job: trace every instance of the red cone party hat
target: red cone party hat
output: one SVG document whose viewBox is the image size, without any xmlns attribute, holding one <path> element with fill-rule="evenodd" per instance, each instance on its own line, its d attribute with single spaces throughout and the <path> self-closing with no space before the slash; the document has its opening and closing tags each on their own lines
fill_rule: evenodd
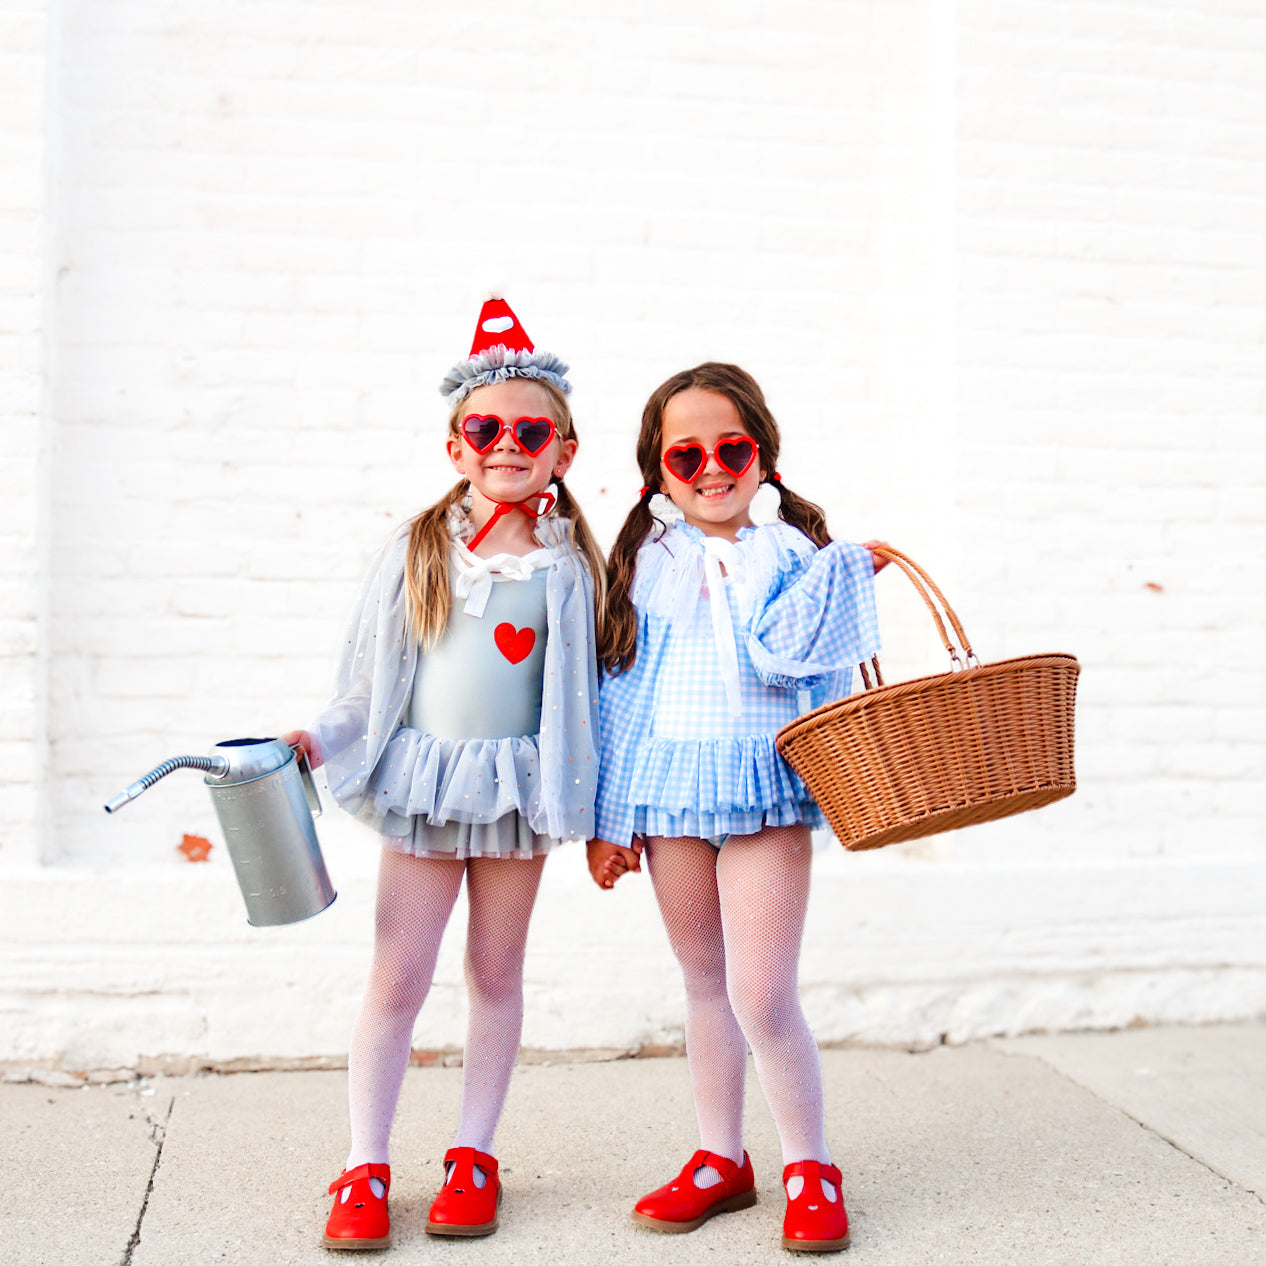
<svg viewBox="0 0 1266 1266">
<path fill-rule="evenodd" d="M 491 298 L 484 302 L 479 317 L 474 339 L 469 353 L 472 358 L 494 346 L 503 346 L 512 351 L 533 352 L 534 345 L 508 303 L 502 298 Z"/>
<path fill-rule="evenodd" d="M 552 352 L 537 350 L 510 306 L 503 298 L 487 299 L 482 305 L 469 357 L 449 371 L 440 387 L 441 392 L 454 406 L 477 388 L 516 377 L 547 382 L 566 394 L 572 389 L 566 378 L 569 366 Z"/>
</svg>

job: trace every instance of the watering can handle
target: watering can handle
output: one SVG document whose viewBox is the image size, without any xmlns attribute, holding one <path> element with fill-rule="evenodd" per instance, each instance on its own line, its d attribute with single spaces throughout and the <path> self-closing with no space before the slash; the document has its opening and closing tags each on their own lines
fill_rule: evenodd
<svg viewBox="0 0 1266 1266">
<path fill-rule="evenodd" d="M 300 745 L 291 745 L 291 749 L 295 754 L 309 807 L 314 817 L 321 816 L 322 810 L 319 796 L 306 750 Z"/>
</svg>

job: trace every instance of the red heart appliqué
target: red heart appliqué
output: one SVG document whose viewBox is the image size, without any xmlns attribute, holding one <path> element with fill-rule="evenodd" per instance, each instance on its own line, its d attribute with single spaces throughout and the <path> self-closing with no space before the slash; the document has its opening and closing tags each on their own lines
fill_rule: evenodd
<svg viewBox="0 0 1266 1266">
<path fill-rule="evenodd" d="M 494 642 L 502 654 L 511 664 L 517 664 L 526 658 L 532 651 L 536 638 L 536 631 L 530 627 L 516 629 L 514 625 L 507 622 L 498 625 L 494 630 Z"/>
</svg>

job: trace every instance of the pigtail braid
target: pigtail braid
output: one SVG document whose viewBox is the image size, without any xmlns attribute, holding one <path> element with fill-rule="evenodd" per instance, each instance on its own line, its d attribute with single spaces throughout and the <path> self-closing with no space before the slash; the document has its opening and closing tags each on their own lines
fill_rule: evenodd
<svg viewBox="0 0 1266 1266">
<path fill-rule="evenodd" d="M 786 487 L 780 477 L 774 476 L 770 481 L 778 492 L 780 501 L 779 512 L 781 518 L 804 533 L 820 549 L 831 542 L 824 511 L 817 504 L 799 496 Z"/>
<path fill-rule="evenodd" d="M 650 500 L 656 493 L 648 486 L 628 515 L 617 537 L 608 560 L 607 568 L 609 585 L 607 596 L 605 631 L 599 642 L 599 659 L 608 672 L 614 674 L 632 667 L 636 656 L 638 620 L 631 596 L 638 550 L 655 525 L 663 523 L 650 511 Z"/>
<path fill-rule="evenodd" d="M 594 536 L 578 504 L 565 485 L 562 477 L 555 475 L 554 480 L 556 491 L 556 508 L 559 514 L 570 520 L 573 544 L 578 547 L 588 564 L 594 584 L 595 602 L 595 626 L 598 645 L 601 646 L 607 615 L 607 576 L 605 560 Z"/>
</svg>

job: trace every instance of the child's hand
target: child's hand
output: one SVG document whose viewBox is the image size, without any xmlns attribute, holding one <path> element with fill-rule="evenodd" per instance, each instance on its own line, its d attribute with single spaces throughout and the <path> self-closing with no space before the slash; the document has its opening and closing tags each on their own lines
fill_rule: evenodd
<svg viewBox="0 0 1266 1266">
<path fill-rule="evenodd" d="M 871 540 L 863 543 L 863 547 L 870 551 L 872 555 L 873 570 L 877 574 L 885 567 L 887 566 L 890 560 L 887 558 L 879 557 L 874 554 L 875 547 L 891 548 L 886 541 Z"/>
<path fill-rule="evenodd" d="M 633 847 L 623 847 L 595 837 L 587 842 L 588 865 L 594 881 L 600 888 L 611 889 L 622 875 L 629 872 L 640 872 L 640 856 L 642 849 L 641 841 L 634 841 Z"/>
<path fill-rule="evenodd" d="M 280 735 L 282 741 L 293 747 L 300 747 L 304 752 L 311 768 L 317 768 L 323 763 L 322 758 L 312 735 L 305 730 L 293 730 Z"/>
</svg>

